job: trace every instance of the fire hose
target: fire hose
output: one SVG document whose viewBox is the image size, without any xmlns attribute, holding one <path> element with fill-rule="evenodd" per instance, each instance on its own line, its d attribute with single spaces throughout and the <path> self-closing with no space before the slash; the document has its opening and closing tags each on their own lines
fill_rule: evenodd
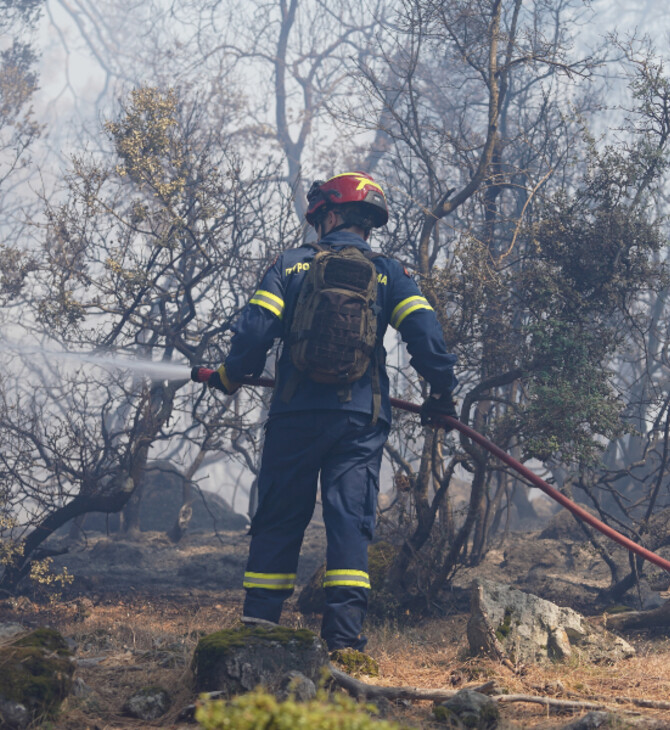
<svg viewBox="0 0 670 730">
<path fill-rule="evenodd" d="M 670 561 L 643 547 L 612 528 L 575 503 L 529 469 L 479 433 L 457 419 L 449 416 L 441 416 L 444 425 L 459 431 L 472 441 L 483 447 L 498 459 L 512 468 L 555 501 L 568 510 L 579 519 L 585 522 L 606 536 L 640 557 L 670 572 Z M 420 405 L 396 398 L 390 398 L 391 405 L 395 408 L 416 414 L 420 414 Z M 243 379 L 244 385 L 274 388 L 274 380 L 267 378 L 254 378 L 248 377 Z M 200 368 L 198 381 L 205 382 L 214 370 Z"/>
</svg>

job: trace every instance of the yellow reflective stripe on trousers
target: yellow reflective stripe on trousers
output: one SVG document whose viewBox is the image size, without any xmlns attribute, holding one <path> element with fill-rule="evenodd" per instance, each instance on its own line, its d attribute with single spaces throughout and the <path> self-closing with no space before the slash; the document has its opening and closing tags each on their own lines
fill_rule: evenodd
<svg viewBox="0 0 670 730">
<path fill-rule="evenodd" d="M 408 315 L 417 310 L 423 309 L 426 310 L 432 310 L 433 308 L 425 298 L 421 296 L 412 296 L 400 302 L 394 309 L 392 313 L 390 323 L 396 330 L 401 323 Z"/>
<path fill-rule="evenodd" d="M 370 589 L 369 575 L 365 571 L 353 570 L 337 569 L 339 570 L 327 570 L 323 582 L 323 587 L 344 586 L 352 586 Z"/>
<path fill-rule="evenodd" d="M 263 290 L 257 290 L 250 301 L 250 303 L 256 304 L 267 309 L 281 319 L 283 315 L 284 305 L 284 301 L 278 296 L 270 292 Z"/>
<path fill-rule="evenodd" d="M 274 573 L 270 574 L 253 572 L 245 572 L 243 586 L 245 588 L 264 588 L 272 590 L 293 590 L 295 583 L 296 574 L 282 574 Z"/>
</svg>

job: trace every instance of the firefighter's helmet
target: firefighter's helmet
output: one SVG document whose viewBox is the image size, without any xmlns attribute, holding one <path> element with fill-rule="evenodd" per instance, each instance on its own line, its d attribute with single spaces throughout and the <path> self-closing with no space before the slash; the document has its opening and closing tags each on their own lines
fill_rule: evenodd
<svg viewBox="0 0 670 730">
<path fill-rule="evenodd" d="M 335 176 L 326 181 L 314 181 L 307 195 L 308 207 L 306 214 L 307 222 L 315 227 L 329 210 L 335 209 L 342 213 L 347 224 L 354 224 L 366 229 L 384 226 L 388 220 L 388 211 L 384 193 L 380 185 L 370 176 L 361 172 L 347 172 Z"/>
</svg>

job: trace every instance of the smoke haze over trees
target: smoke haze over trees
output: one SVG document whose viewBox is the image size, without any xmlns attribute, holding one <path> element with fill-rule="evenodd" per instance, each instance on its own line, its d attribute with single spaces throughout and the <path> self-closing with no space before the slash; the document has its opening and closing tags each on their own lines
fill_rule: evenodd
<svg viewBox="0 0 670 730">
<path fill-rule="evenodd" d="M 52 350 L 99 352 L 184 364 L 216 364 L 224 358 L 232 321 L 276 253 L 303 240 L 304 193 L 312 180 L 346 168 L 372 172 L 387 192 L 392 219 L 372 244 L 406 263 L 439 315 L 449 347 L 458 354 L 460 418 L 598 512 L 603 520 L 653 549 L 668 538 L 649 530 L 654 515 L 670 506 L 666 227 L 667 142 L 670 131 L 670 85 L 662 57 L 646 39 L 614 34 L 613 4 L 572 0 L 460 0 L 448 4 L 424 0 L 328 3 L 317 0 L 163 3 L 5 2 L 0 80 L 0 207 L 3 241 L 0 251 L 1 336 Z M 29 568 L 31 555 L 52 531 L 76 514 L 123 509 L 125 530 L 136 532 L 139 485 L 148 460 L 169 459 L 196 481 L 208 463 L 229 491 L 243 470 L 248 487 L 257 468 L 267 393 L 244 390 L 230 400 L 184 381 L 160 381 L 2 350 L 0 385 L 0 490 L 6 539 L 24 546 L 23 556 L 7 565 L 2 583 L 10 589 Z M 534 517 L 526 486 L 488 455 L 463 439 L 424 429 L 399 413 L 386 453 L 393 503 L 383 527 L 399 548 L 387 587 L 433 602 L 461 564 L 479 562 L 512 517 Z M 427 394 L 401 352 L 388 343 L 395 394 L 417 402 Z M 453 476 L 468 477 L 467 505 L 454 510 Z M 641 565 L 624 577 L 610 560 L 613 593 L 629 587 Z M 626 4 L 626 12 L 643 26 L 655 4 Z M 593 535 L 589 536 L 606 562 L 607 548 Z"/>
</svg>

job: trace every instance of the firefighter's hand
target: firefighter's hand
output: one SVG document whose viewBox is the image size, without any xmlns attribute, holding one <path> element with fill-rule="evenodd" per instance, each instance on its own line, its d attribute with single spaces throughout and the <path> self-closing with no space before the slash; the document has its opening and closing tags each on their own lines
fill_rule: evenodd
<svg viewBox="0 0 670 730">
<path fill-rule="evenodd" d="M 217 389 L 228 395 L 234 394 L 239 388 L 240 384 L 231 381 L 226 374 L 225 365 L 221 365 L 218 369 L 212 373 L 206 382 L 209 387 Z"/>
<path fill-rule="evenodd" d="M 421 407 L 420 412 L 421 424 L 425 426 L 434 426 L 443 428 L 448 432 L 453 428 L 445 423 L 444 418 L 446 416 L 457 417 L 456 407 L 451 393 L 447 393 L 440 396 L 430 395 L 424 402 Z"/>
<path fill-rule="evenodd" d="M 198 365 L 191 368 L 190 378 L 193 382 L 200 383 L 206 383 L 211 374 L 215 372 L 210 369 Z"/>
</svg>

